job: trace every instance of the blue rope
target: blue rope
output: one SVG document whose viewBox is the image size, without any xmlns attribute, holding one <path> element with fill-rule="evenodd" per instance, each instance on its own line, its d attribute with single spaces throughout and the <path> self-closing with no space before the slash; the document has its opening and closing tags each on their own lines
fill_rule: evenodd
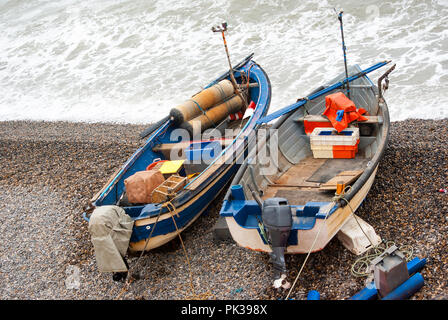
<svg viewBox="0 0 448 320">
<path fill-rule="evenodd" d="M 216 128 L 216 126 L 214 122 L 215 121 L 213 121 L 209 118 L 204 110 L 195 100 L 191 99 L 188 99 L 194 103 L 210 122 L 213 126 L 214 127 Z"/>
<path fill-rule="evenodd" d="M 205 114 L 205 112 L 201 106 L 194 100 L 192 99 L 188 99 L 191 101 L 196 105 L 203 114 Z"/>
</svg>

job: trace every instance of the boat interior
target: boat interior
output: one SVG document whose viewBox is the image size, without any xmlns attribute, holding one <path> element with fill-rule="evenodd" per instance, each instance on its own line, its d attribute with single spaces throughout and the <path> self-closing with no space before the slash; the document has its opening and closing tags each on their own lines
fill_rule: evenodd
<svg viewBox="0 0 448 320">
<path fill-rule="evenodd" d="M 299 207 L 310 206 L 324 207 L 331 201 L 335 194 L 338 182 L 342 182 L 347 186 L 353 184 L 362 173 L 376 152 L 382 133 L 381 127 L 383 123 L 381 111 L 378 107 L 376 95 L 377 89 L 368 77 L 364 76 L 350 83 L 351 99 L 358 108 L 365 108 L 368 121 L 350 123 L 349 128 L 359 128 L 359 142 L 355 156 L 351 158 L 315 158 L 310 142 L 310 134 L 305 133 L 304 121 L 315 121 L 319 123 L 331 122 L 321 114 L 325 109 L 325 96 L 320 97 L 305 104 L 305 108 L 301 107 L 285 118 L 278 128 L 276 139 L 270 138 L 267 143 L 268 155 L 253 154 L 249 156 L 248 167 L 240 179 L 240 183 L 244 189 L 244 193 L 248 199 L 253 199 L 252 190 L 258 191 L 262 200 L 274 197 L 286 198 L 290 205 Z M 359 66 L 352 66 L 349 73 L 353 74 L 360 71 Z M 345 77 L 341 75 L 328 83 L 340 81 Z M 346 93 L 344 89 L 337 89 L 328 93 L 327 95 L 339 91 Z"/>
</svg>

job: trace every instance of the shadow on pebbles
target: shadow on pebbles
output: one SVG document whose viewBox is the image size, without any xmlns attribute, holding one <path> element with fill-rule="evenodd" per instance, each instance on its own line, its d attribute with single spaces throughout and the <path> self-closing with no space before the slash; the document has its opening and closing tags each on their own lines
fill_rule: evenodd
<svg viewBox="0 0 448 320">
<path fill-rule="evenodd" d="M 192 275 L 190 283 L 189 268 L 180 241 L 176 239 L 164 246 L 146 254 L 137 262 L 137 257 L 129 257 L 130 267 L 139 272 L 141 279 L 133 282 L 127 287 L 123 282 L 113 282 L 110 274 L 102 274 L 97 271 L 93 249 L 82 213 L 85 204 L 102 186 L 116 168 L 122 165 L 141 143 L 137 136 L 146 126 L 132 125 L 13 121 L 0 123 L 0 220 L 0 299 L 187 299 L 196 298 L 219 299 L 283 299 L 288 292 L 273 290 L 268 255 L 238 247 L 231 241 L 217 242 L 213 240 L 212 228 L 218 216 L 223 194 L 219 196 L 208 209 L 182 236 L 188 254 Z M 426 285 L 411 299 L 448 299 L 448 280 L 445 275 L 448 268 L 447 238 L 448 230 L 448 194 L 439 192 L 440 188 L 448 188 L 448 120 L 409 120 L 392 123 L 390 142 L 371 190 L 357 214 L 373 226 L 382 239 L 395 241 L 399 246 L 411 245 L 415 256 L 429 260 L 422 272 Z M 351 276 L 350 269 L 356 258 L 334 238 L 324 250 L 311 255 L 295 288 L 291 295 L 292 299 L 305 299 L 308 290 L 319 290 L 322 299 L 345 299 L 362 289 L 365 280 Z M 293 281 L 304 259 L 304 255 L 286 256 L 289 273 L 288 280 Z"/>
</svg>

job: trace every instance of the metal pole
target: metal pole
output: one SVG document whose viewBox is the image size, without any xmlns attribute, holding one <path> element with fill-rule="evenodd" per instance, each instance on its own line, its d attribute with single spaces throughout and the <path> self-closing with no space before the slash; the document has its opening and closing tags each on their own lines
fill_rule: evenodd
<svg viewBox="0 0 448 320">
<path fill-rule="evenodd" d="M 225 32 L 227 29 L 227 23 L 225 22 L 220 26 L 212 27 L 212 31 L 215 32 L 221 32 L 223 40 L 227 58 L 229 66 L 229 72 L 231 80 L 232 83 L 236 94 L 240 97 L 243 102 L 244 108 L 245 111 L 247 107 L 247 102 L 245 98 L 241 95 L 241 93 L 238 88 L 233 72 L 233 69 L 231 64 L 230 57 L 226 40 L 224 31 Z"/>
<path fill-rule="evenodd" d="M 340 22 L 340 26 L 342 39 L 342 45 L 343 49 L 344 61 L 346 77 L 347 79 L 348 77 L 347 61 L 346 56 L 346 49 L 344 37 L 343 26 L 342 17 L 343 11 L 340 11 L 339 15 L 338 13 L 338 18 Z M 347 95 L 350 100 L 350 93 L 349 82 L 347 82 Z"/>
</svg>

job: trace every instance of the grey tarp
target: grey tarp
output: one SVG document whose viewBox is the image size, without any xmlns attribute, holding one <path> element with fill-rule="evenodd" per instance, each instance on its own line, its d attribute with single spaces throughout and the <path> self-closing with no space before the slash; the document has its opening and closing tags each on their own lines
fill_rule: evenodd
<svg viewBox="0 0 448 320">
<path fill-rule="evenodd" d="M 126 254 L 128 248 L 134 222 L 128 214 L 120 207 L 111 205 L 97 207 L 91 215 L 88 228 L 91 235 L 91 240 L 93 244 L 98 267 L 101 272 L 124 272 L 128 271 L 123 259 Z"/>
</svg>

